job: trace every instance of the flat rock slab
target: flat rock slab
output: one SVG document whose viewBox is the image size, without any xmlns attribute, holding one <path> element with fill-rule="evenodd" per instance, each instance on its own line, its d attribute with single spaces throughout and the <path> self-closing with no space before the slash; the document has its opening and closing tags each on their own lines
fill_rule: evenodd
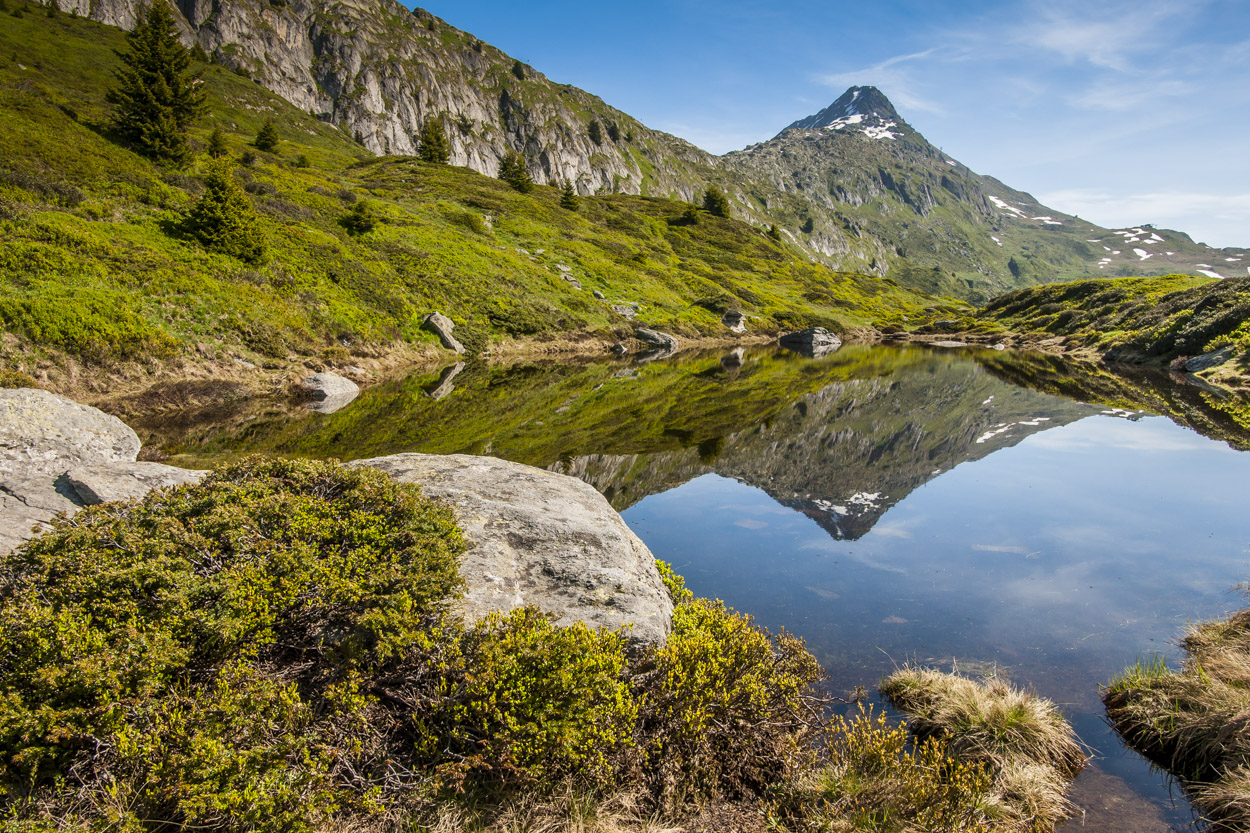
<svg viewBox="0 0 1250 833">
<path fill-rule="evenodd" d="M 1193 373 L 1219 366 L 1231 359 L 1233 355 L 1233 349 L 1230 345 L 1219 350 L 1190 358 L 1185 362 L 1184 370 Z"/>
<path fill-rule="evenodd" d="M 39 473 L 26 476 L 17 475 L 0 482 L 0 554 L 7 554 L 49 527 L 51 521 L 58 513 L 73 515 L 82 507 L 75 501 L 76 495 L 50 475 Z"/>
<path fill-rule="evenodd" d="M 83 505 L 88 506 L 112 501 L 142 498 L 152 490 L 199 482 L 208 472 L 204 470 L 190 470 L 152 462 L 130 462 L 78 467 L 67 471 L 63 478 Z"/>
<path fill-rule="evenodd" d="M 135 432 L 117 418 L 50 392 L 36 389 L 2 389 L 0 393 L 0 477 L 15 474 L 25 477 L 40 473 L 58 475 L 72 467 L 114 461 L 134 461 L 140 448 L 140 441 Z"/>
<path fill-rule="evenodd" d="M 471 547 L 461 558 L 461 572 L 468 584 L 461 608 L 467 621 L 476 621 L 491 611 L 534 605 L 552 614 L 559 625 L 582 621 L 593 627 L 619 628 L 629 626 L 632 640 L 650 644 L 662 642 L 670 630 L 672 605 L 660 579 L 653 556 L 600 493 L 579 479 L 493 458 L 464 455 L 402 454 L 353 462 L 380 469 L 400 481 L 419 484 L 427 495 L 449 503 Z"/>
</svg>

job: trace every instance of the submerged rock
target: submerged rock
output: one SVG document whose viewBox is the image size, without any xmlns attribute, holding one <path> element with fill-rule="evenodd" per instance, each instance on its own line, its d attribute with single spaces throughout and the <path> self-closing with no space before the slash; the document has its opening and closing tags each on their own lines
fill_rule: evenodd
<svg viewBox="0 0 1250 833">
<path fill-rule="evenodd" d="M 465 618 L 472 622 L 492 611 L 535 605 L 551 613 L 562 626 L 581 620 L 593 627 L 630 627 L 633 640 L 655 644 L 667 637 L 673 607 L 659 576 L 653 555 L 597 490 L 575 478 L 487 456 L 402 454 L 353 462 L 380 469 L 400 481 L 420 484 L 425 494 L 451 504 L 471 548 L 461 557 L 461 572 L 468 584 L 460 605 Z"/>
<path fill-rule="evenodd" d="M 781 336 L 779 340 L 780 345 L 789 350 L 811 357 L 820 357 L 833 353 L 841 347 L 842 341 L 838 336 L 821 327 L 813 327 L 799 331 L 788 333 Z"/>
<path fill-rule="evenodd" d="M 443 346 L 461 355 L 465 352 L 464 346 L 452 335 L 455 325 L 451 320 L 439 312 L 435 311 L 425 316 L 422 322 L 422 328 L 435 333 L 439 338 Z"/>
</svg>

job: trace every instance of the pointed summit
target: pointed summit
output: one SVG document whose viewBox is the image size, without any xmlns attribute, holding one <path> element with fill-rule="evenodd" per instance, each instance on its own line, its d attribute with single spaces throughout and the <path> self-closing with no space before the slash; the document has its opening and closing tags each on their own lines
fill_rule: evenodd
<svg viewBox="0 0 1250 833">
<path fill-rule="evenodd" d="M 873 86 L 853 86 L 828 107 L 816 114 L 792 123 L 785 129 L 817 129 L 857 122 L 872 117 L 887 121 L 903 121 L 886 96 Z"/>
</svg>

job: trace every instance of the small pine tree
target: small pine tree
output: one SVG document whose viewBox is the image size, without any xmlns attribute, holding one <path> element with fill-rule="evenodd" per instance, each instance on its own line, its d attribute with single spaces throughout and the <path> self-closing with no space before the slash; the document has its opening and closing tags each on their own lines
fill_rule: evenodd
<svg viewBox="0 0 1250 833">
<path fill-rule="evenodd" d="M 358 200 L 352 210 L 339 221 L 350 234 L 357 235 L 367 234 L 377 226 L 377 218 L 371 204 L 364 200 Z"/>
<path fill-rule="evenodd" d="M 215 127 L 209 138 L 206 151 L 209 156 L 213 158 L 220 158 L 226 156 L 229 150 L 224 134 L 219 127 Z"/>
<path fill-rule="evenodd" d="M 697 225 L 699 221 L 699 210 L 697 206 L 690 204 L 684 210 L 679 222 L 683 225 Z"/>
<path fill-rule="evenodd" d="M 257 149 L 268 153 L 274 153 L 278 148 L 280 141 L 276 128 L 271 119 L 266 119 L 258 132 L 254 141 L 254 144 Z"/>
<path fill-rule="evenodd" d="M 421 160 L 428 163 L 445 164 L 450 156 L 450 145 L 446 134 L 443 116 L 428 118 L 423 124 L 418 139 L 418 155 Z"/>
<path fill-rule="evenodd" d="M 782 235 L 777 226 L 773 223 L 767 232 L 769 237 L 778 242 L 782 241 Z"/>
<path fill-rule="evenodd" d="M 526 161 L 523 156 L 514 150 L 509 150 L 501 160 L 498 178 L 506 182 L 518 191 L 526 193 L 532 190 L 533 184 Z"/>
<path fill-rule="evenodd" d="M 704 195 L 703 200 L 703 208 L 715 216 L 724 217 L 730 217 L 730 209 L 729 202 L 725 194 L 715 186 L 709 186 Z"/>
<path fill-rule="evenodd" d="M 192 208 L 185 224 L 186 231 L 207 249 L 254 264 L 262 263 L 267 257 L 267 247 L 259 219 L 249 198 L 235 182 L 231 164 L 226 159 L 210 160 L 205 166 L 204 180 L 205 192 Z"/>
<path fill-rule="evenodd" d="M 114 125 L 119 134 L 138 145 L 151 157 L 181 162 L 189 158 L 190 152 L 186 136 L 187 127 L 203 112 L 206 94 L 197 75 L 191 72 L 192 57 L 179 41 L 171 12 L 164 2 L 156 0 L 126 36 L 128 49 L 117 53 L 123 65 L 115 72 L 117 86 L 107 91 L 106 100 L 115 107 Z"/>
<path fill-rule="evenodd" d="M 191 48 L 190 53 L 194 61 L 202 63 L 210 63 L 210 57 L 198 42 Z"/>
<path fill-rule="evenodd" d="M 566 182 L 563 187 L 559 203 L 560 207 L 566 210 L 573 211 L 577 211 L 579 207 L 579 200 L 577 195 L 571 182 Z"/>
<path fill-rule="evenodd" d="M 588 137 L 597 145 L 601 145 L 603 140 L 603 132 L 599 120 L 592 120 L 588 126 Z"/>
<path fill-rule="evenodd" d="M 801 227 L 801 231 L 806 234 L 811 234 L 814 230 L 814 221 L 811 217 L 807 217 Z"/>
<path fill-rule="evenodd" d="M 61 10 L 58 0 L 49 0 L 46 9 L 46 15 L 50 18 L 56 18 Z"/>
<path fill-rule="evenodd" d="M 620 142 L 621 138 L 621 131 L 615 122 L 608 124 L 607 131 L 609 136 L 613 142 Z"/>
<path fill-rule="evenodd" d="M 519 59 L 515 60 L 511 72 L 519 80 L 525 80 L 526 76 L 526 71 L 525 66 Z"/>
</svg>

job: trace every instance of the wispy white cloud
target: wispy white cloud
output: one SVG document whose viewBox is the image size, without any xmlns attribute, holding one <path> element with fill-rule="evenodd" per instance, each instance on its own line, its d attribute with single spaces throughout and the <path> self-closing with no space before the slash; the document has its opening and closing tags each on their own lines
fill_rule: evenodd
<svg viewBox="0 0 1250 833">
<path fill-rule="evenodd" d="M 841 92 L 845 88 L 855 85 L 872 85 L 886 91 L 891 100 L 907 109 L 937 113 L 943 112 L 939 104 L 921 91 L 915 79 L 912 65 L 935 56 L 938 48 L 931 48 L 923 51 L 893 56 L 871 66 L 849 71 L 821 74 L 816 77 L 817 82 Z"/>
<path fill-rule="evenodd" d="M 1014 29 L 1011 41 L 1051 52 L 1070 62 L 1084 62 L 1099 67 L 1125 72 L 1133 70 L 1132 56 L 1151 52 L 1157 47 L 1161 31 L 1177 18 L 1192 15 L 1196 6 L 1205 5 L 1199 0 L 1179 4 L 1171 0 L 1134 0 L 1130 3 L 1120 2 L 1095 3 L 1047 0 L 1032 2 L 1030 18 Z"/>
</svg>

